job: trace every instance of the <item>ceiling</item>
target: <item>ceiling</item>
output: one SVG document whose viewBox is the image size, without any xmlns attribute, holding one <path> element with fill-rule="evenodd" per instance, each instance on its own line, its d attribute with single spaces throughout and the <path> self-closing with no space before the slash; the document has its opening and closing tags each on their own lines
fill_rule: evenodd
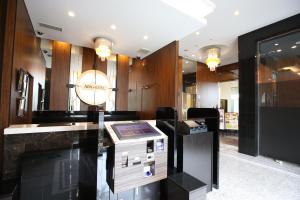
<svg viewBox="0 0 300 200">
<path fill-rule="evenodd" d="M 238 61 L 238 45 L 237 38 L 238 36 L 286 18 L 294 15 L 300 13 L 300 0 L 211 0 L 216 4 L 216 8 L 214 12 L 207 16 L 207 25 L 201 29 L 198 30 L 199 36 L 194 32 L 180 40 L 180 55 L 203 62 L 206 60 L 206 55 L 204 52 L 200 52 L 199 49 L 209 45 L 223 45 L 221 49 L 221 65 L 224 65 L 234 63 Z M 238 10 L 240 15 L 233 15 Z M 192 55 L 196 55 L 193 58 Z"/>
<path fill-rule="evenodd" d="M 103 0 L 91 0 L 87 1 L 77 0 L 25 0 L 33 25 L 35 30 L 43 32 L 43 38 L 63 41 L 82 46 L 89 47 L 93 47 L 93 40 L 95 37 L 102 36 L 112 39 L 114 43 L 113 49 L 115 53 L 120 53 L 134 57 L 138 56 L 145 57 L 146 55 L 140 55 L 137 51 L 142 48 L 148 49 L 152 52 L 175 40 L 180 40 L 180 55 L 192 59 L 204 62 L 206 55 L 198 50 L 208 45 L 222 45 L 221 52 L 222 65 L 233 63 L 238 61 L 238 56 L 237 37 L 248 32 L 275 22 L 293 15 L 300 13 L 300 0 L 212 0 L 216 5 L 215 11 L 207 16 L 207 25 L 200 21 L 194 19 L 163 3 L 159 0 L 111 0 L 107 1 Z M 62 28 L 62 32 L 46 29 L 39 26 L 39 23 L 44 23 Z M 75 17 L 68 16 L 69 11 L 75 12 Z M 116 25 L 116 31 L 109 28 L 112 24 Z M 234 15 L 235 10 L 239 10 L 239 15 Z M 150 39 L 144 40 L 146 34 Z M 195 32 L 199 32 L 198 36 Z"/>
<path fill-rule="evenodd" d="M 152 52 L 175 40 L 179 40 L 194 31 L 204 26 L 206 22 L 205 20 L 197 20 L 167 5 L 159 0 L 90 0 L 86 1 L 80 0 L 25 0 L 34 29 L 44 33 L 41 37 L 54 40 L 64 41 L 73 44 L 88 47 L 93 47 L 93 41 L 95 37 L 105 37 L 111 39 L 114 43 L 113 49 L 114 53 L 118 53 L 128 55 L 132 57 L 138 56 L 143 57 L 147 55 L 140 55 L 136 52 L 142 48 L 148 49 Z M 57 27 L 62 28 L 62 32 L 40 27 L 39 23 L 43 23 Z M 70 10 L 74 13 L 76 17 L 71 17 L 67 14 Z M 112 30 L 110 25 L 115 25 L 116 29 Z M 143 39 L 145 35 L 149 36 L 147 40 Z"/>
</svg>

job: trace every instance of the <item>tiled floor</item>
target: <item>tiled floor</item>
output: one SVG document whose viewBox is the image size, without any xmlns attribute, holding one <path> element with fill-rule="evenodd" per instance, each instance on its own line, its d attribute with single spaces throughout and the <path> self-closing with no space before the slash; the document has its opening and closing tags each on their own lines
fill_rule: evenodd
<svg viewBox="0 0 300 200">
<path fill-rule="evenodd" d="M 220 189 L 214 191 L 208 194 L 208 200 L 300 200 L 300 167 L 298 166 L 285 163 L 279 164 L 268 158 L 262 157 L 253 157 L 238 153 L 237 151 L 237 147 L 225 144 L 221 144 L 220 151 Z"/>
<path fill-rule="evenodd" d="M 231 135 L 233 136 L 228 135 L 230 136 L 226 135 L 221 135 L 220 138 L 220 143 L 231 145 L 236 146 L 237 148 L 238 144 L 238 136 L 235 136 Z"/>
</svg>

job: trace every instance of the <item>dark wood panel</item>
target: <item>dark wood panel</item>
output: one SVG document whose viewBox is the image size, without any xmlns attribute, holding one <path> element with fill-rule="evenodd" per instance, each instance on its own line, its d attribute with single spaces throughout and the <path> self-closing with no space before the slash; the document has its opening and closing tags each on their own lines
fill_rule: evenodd
<svg viewBox="0 0 300 200">
<path fill-rule="evenodd" d="M 176 107 L 177 100 L 177 96 L 176 89 L 178 85 L 176 85 L 177 80 L 178 60 L 179 56 L 178 55 L 178 43 L 179 42 L 175 41 L 162 48 L 150 55 L 145 58 L 145 67 L 148 71 L 144 70 L 145 72 L 142 77 L 144 82 L 142 85 L 145 86 L 155 84 L 159 85 L 156 87 L 158 91 L 155 94 L 156 101 L 152 101 L 154 105 L 148 105 L 152 109 L 151 116 L 149 113 L 149 118 L 154 118 L 157 107 Z"/>
<path fill-rule="evenodd" d="M 95 54 L 95 50 L 90 48 L 83 47 L 83 51 L 82 64 L 82 72 L 84 72 L 88 70 L 90 70 L 94 68 Z"/>
<path fill-rule="evenodd" d="M 197 64 L 196 77 L 196 81 L 197 101 L 197 107 L 204 108 L 210 108 L 215 107 L 217 106 L 219 97 L 218 96 L 219 91 L 218 86 L 218 76 L 216 72 L 210 70 L 207 66 L 208 65 L 198 62 Z"/>
<path fill-rule="evenodd" d="M 251 155 L 258 155 L 258 144 L 257 111 L 257 81 L 256 77 L 257 73 L 256 59 L 257 47 L 257 42 L 262 40 L 276 36 L 296 29 L 300 27 L 300 14 L 296 15 L 275 23 L 262 28 L 243 35 L 238 37 L 239 59 L 239 152 Z M 288 137 L 283 138 L 288 140 Z"/>
<path fill-rule="evenodd" d="M 41 53 L 40 44 L 40 39 L 36 37 L 26 6 L 23 0 L 17 0 L 17 11 L 15 27 L 14 43 L 13 62 L 12 70 L 11 75 L 12 78 L 11 82 L 10 119 L 10 124 L 20 124 L 29 122 L 31 117 L 32 109 L 36 110 L 38 102 L 38 84 L 42 85 L 44 88 L 45 78 L 45 69 L 44 60 Z M 27 73 L 33 78 L 31 88 L 32 86 L 32 96 L 29 96 L 26 103 L 27 105 L 27 110 L 23 117 L 17 117 L 17 99 L 21 98 L 21 93 L 16 91 L 17 73 L 18 69 L 23 69 Z M 28 103 L 32 103 L 32 105 L 28 105 Z"/>
<path fill-rule="evenodd" d="M 68 89 L 66 85 L 69 83 L 70 63 L 71 49 L 71 45 L 66 43 L 57 41 L 53 41 L 52 60 L 51 76 L 50 97 L 50 110 L 59 110 L 63 111 L 68 110 L 68 93 L 69 93 Z"/>
<path fill-rule="evenodd" d="M 90 48 L 83 47 L 83 51 L 82 64 L 82 73 L 88 70 L 90 70 L 94 68 L 95 54 L 95 50 Z M 89 106 L 85 103 L 81 101 L 80 106 L 80 110 L 83 111 L 87 111 Z"/>
<path fill-rule="evenodd" d="M 150 84 L 152 85 L 148 85 L 141 88 L 141 118 L 144 119 L 153 119 L 156 117 L 153 115 L 153 111 L 156 111 L 158 98 L 157 98 L 159 90 L 159 85 L 157 84 Z"/>
<path fill-rule="evenodd" d="M 133 63 L 129 68 L 129 81 L 128 85 L 129 89 L 128 96 L 128 110 L 131 111 L 141 111 L 141 88 L 140 90 L 141 85 L 142 75 L 143 65 L 143 61 L 139 59 L 133 59 Z"/>
<path fill-rule="evenodd" d="M 135 60 L 133 66 L 130 70 L 129 83 L 131 90 L 135 83 L 136 85 L 136 101 L 132 103 L 130 107 L 136 107 L 136 111 L 138 111 L 142 119 L 154 119 L 157 107 L 176 107 L 179 102 L 177 98 L 179 97 L 177 91 L 181 80 L 178 79 L 181 77 L 178 66 L 179 64 L 178 57 L 178 41 L 175 41 L 169 44 L 146 57 L 142 60 Z"/>
<path fill-rule="evenodd" d="M 240 69 L 239 68 L 239 64 L 237 63 L 231 63 L 233 64 L 224 65 L 216 68 L 216 72 L 219 73 L 226 72 L 236 70 Z"/>
<path fill-rule="evenodd" d="M 101 71 L 106 74 L 107 72 L 107 60 L 106 58 L 103 62 L 95 53 L 95 69 Z"/>
<path fill-rule="evenodd" d="M 116 111 L 124 111 L 128 110 L 128 97 L 129 77 L 129 57 L 127 56 L 121 55 L 117 55 L 117 76 L 116 85 L 117 89 L 116 96 Z"/>
<path fill-rule="evenodd" d="M 3 132 L 4 128 L 8 127 L 10 118 L 9 110 L 10 104 L 10 96 L 11 74 L 12 70 L 13 50 L 14 35 L 15 25 L 16 10 L 17 0 L 2 0 L 2 5 L 1 9 L 3 13 L 4 18 L 1 19 L 1 28 L 2 34 L 0 39 L 2 44 L 1 49 L 3 46 L 3 51 L 1 57 L 1 61 L 0 65 L 1 74 L 0 105 L 0 163 L 0 178 L 2 177 L 3 157 Z"/>
</svg>

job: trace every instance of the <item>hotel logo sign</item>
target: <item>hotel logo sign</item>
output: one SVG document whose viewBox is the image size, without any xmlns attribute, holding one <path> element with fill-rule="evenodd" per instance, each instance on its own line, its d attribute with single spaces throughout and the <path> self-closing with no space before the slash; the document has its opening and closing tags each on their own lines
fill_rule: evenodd
<svg viewBox="0 0 300 200">
<path fill-rule="evenodd" d="M 99 105 L 105 103 L 109 96 L 112 90 L 110 81 L 109 80 L 107 76 L 103 72 L 96 70 L 88 70 L 80 75 L 76 84 L 75 90 L 77 95 L 80 99 L 80 100 L 89 105 Z"/>
</svg>

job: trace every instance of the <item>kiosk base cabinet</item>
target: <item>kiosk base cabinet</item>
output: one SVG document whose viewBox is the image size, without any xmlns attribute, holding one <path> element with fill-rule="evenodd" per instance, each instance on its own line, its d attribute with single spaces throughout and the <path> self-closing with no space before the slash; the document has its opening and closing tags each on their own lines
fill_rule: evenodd
<svg viewBox="0 0 300 200">
<path fill-rule="evenodd" d="M 181 173 L 169 176 L 167 180 L 168 200 L 206 200 L 206 196 L 207 188 L 206 184 L 189 175 L 190 174 L 182 173 Z"/>
<path fill-rule="evenodd" d="M 185 135 L 178 135 L 178 146 L 177 151 L 178 155 L 177 159 L 178 163 L 177 164 L 179 172 L 185 172 L 207 184 L 207 192 L 212 191 L 213 173 L 212 169 L 213 159 L 213 132 L 208 132 L 204 133 Z"/>
<path fill-rule="evenodd" d="M 167 164 L 168 142 L 168 138 L 153 125 L 151 123 L 142 125 L 141 127 L 148 127 L 141 130 L 138 130 L 139 124 L 135 123 L 134 125 L 130 123 L 126 124 L 122 124 L 122 131 L 127 134 L 128 132 L 133 133 L 146 132 L 152 131 L 156 132 L 154 136 L 149 136 L 149 134 L 142 137 L 119 139 L 112 127 L 114 127 L 112 123 L 106 122 L 105 126 L 111 137 L 113 144 L 108 150 L 107 159 L 107 182 L 112 192 L 117 193 L 129 190 L 135 188 L 167 178 Z"/>
</svg>

